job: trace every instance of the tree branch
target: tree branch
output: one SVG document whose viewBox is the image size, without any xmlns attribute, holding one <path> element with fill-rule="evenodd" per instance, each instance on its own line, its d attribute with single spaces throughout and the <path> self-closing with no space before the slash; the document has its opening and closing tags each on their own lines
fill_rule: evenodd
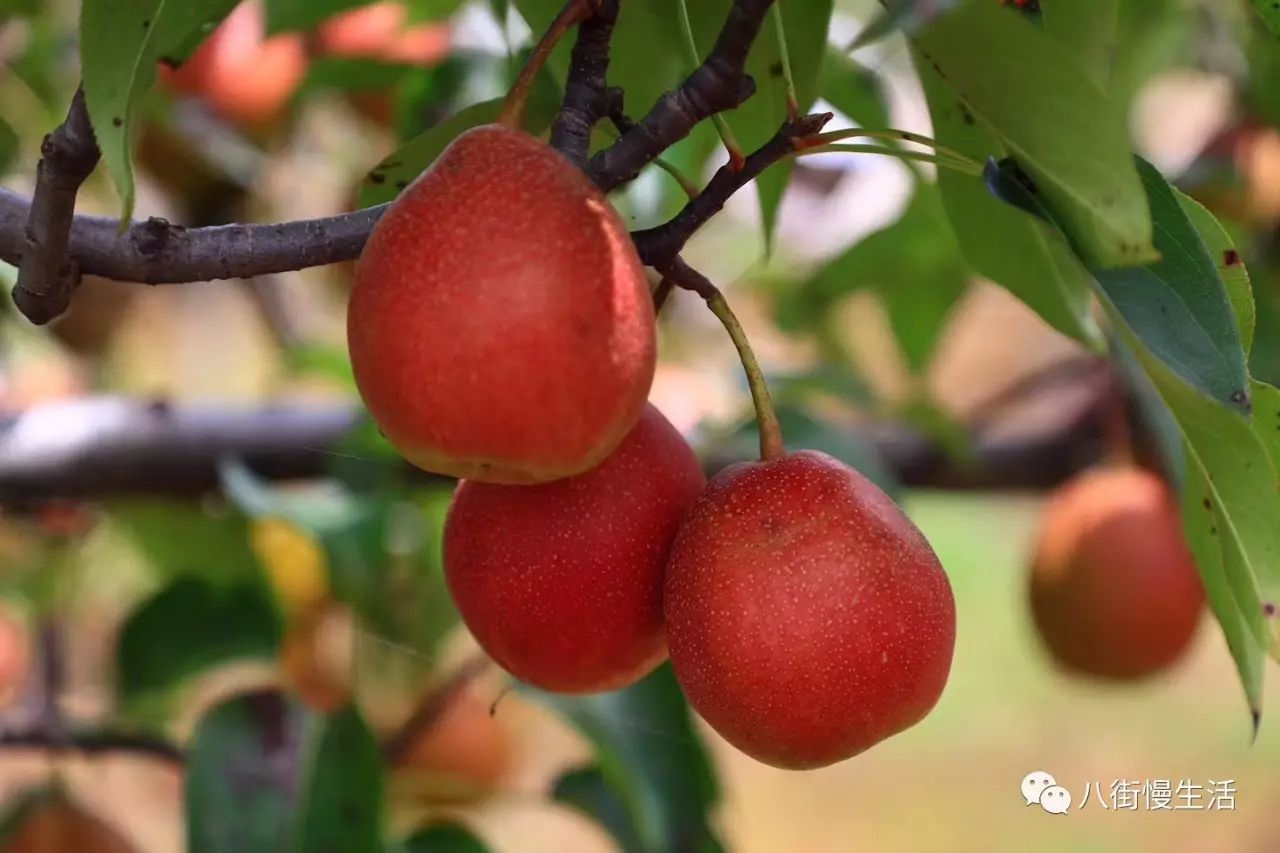
<svg viewBox="0 0 1280 853">
<path fill-rule="evenodd" d="M 607 73 L 610 61 L 610 44 L 619 13 L 621 0 L 604 0 L 595 16 L 580 24 L 566 83 L 563 104 L 551 131 L 550 144 L 581 168 L 588 158 L 591 135 L 596 123 L 613 111 L 614 101 L 621 101 L 622 91 L 607 87 Z"/>
<path fill-rule="evenodd" d="M 81 274 L 148 284 L 165 284 L 252 277 L 357 259 L 374 224 L 385 210 L 385 205 L 332 217 L 273 224 L 236 224 L 188 229 L 155 217 L 138 223 L 121 235 L 118 220 L 84 215 L 73 217 L 66 254 Z M 34 208 L 19 194 L 0 188 L 0 258 L 12 264 L 27 257 L 20 224 Z M 19 308 L 35 323 L 45 322 L 57 315 L 32 315 L 19 301 Z"/>
<path fill-rule="evenodd" d="M 755 93 L 755 82 L 745 71 L 747 58 L 774 0 L 735 0 L 713 49 L 704 62 L 676 89 L 663 95 L 645 117 L 611 146 L 595 155 L 586 166 L 589 175 L 602 190 L 609 191 L 634 179 L 642 169 L 674 144 L 687 136 L 697 124 L 713 115 L 739 106 Z"/>
<path fill-rule="evenodd" d="M 360 408 L 346 405 L 232 411 L 165 406 L 115 398 L 98 398 L 46 405 L 0 421 L 0 506 L 16 509 L 32 508 L 51 500 L 84 500 L 132 494 L 197 497 L 219 490 L 219 462 L 229 457 L 238 457 L 263 478 L 277 481 L 330 475 L 344 439 L 363 417 Z M 917 430 L 897 422 L 857 426 L 855 436 L 871 445 L 906 485 L 955 489 L 1048 487 L 1103 457 L 1102 435 L 1110 398 L 1110 382 L 1099 384 L 1096 375 L 1083 374 L 1073 381 L 1081 400 L 1036 429 L 1012 436 L 1004 423 L 990 423 L 975 431 L 973 459 L 957 460 Z M 736 459 L 709 460 L 712 472 Z M 406 476 L 430 477 L 404 464 Z M 681 265 L 673 265 L 674 279 L 683 277 Z M 1066 390 L 1058 381 L 1053 393 Z"/>
<path fill-rule="evenodd" d="M 833 117 L 832 112 L 807 116 L 789 121 L 763 146 L 746 158 L 740 168 L 734 168 L 732 164 L 723 165 L 704 189 L 694 198 L 669 222 L 655 228 L 635 232 L 631 235 L 642 261 L 665 273 L 664 267 L 675 258 L 695 232 L 720 211 L 734 193 L 755 179 L 769 167 L 796 150 L 800 141 L 819 132 Z"/>
<path fill-rule="evenodd" d="M 0 749 L 35 749 L 45 751 L 71 751 L 93 756 L 117 752 L 147 756 L 173 764 L 181 764 L 184 760 L 182 750 L 173 744 L 155 737 L 108 731 L 74 732 L 60 738 L 53 737 L 50 733 L 39 728 L 0 731 Z"/>
<path fill-rule="evenodd" d="M 67 252 L 78 190 L 95 168 L 100 155 L 85 103 L 83 89 L 77 89 L 64 123 L 44 138 L 33 197 L 22 223 L 6 221 L 4 231 L 21 247 L 14 257 L 5 259 L 17 262 L 18 274 L 12 297 L 20 311 L 35 323 L 43 324 L 60 315 L 66 308 L 79 281 L 80 271 Z"/>
</svg>

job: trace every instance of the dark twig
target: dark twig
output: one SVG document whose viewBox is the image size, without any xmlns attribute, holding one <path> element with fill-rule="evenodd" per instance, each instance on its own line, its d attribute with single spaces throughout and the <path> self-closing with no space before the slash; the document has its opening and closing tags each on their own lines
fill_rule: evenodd
<svg viewBox="0 0 1280 853">
<path fill-rule="evenodd" d="M 274 224 L 237 224 L 187 229 L 156 218 L 137 223 L 121 235 L 117 219 L 76 215 L 71 225 L 68 255 L 80 272 L 117 280 L 153 284 L 165 284 L 252 277 L 357 259 L 375 222 L 385 210 L 385 205 L 338 216 Z M 0 258 L 11 263 L 25 256 L 19 223 L 27 217 L 30 205 L 22 196 L 0 188 Z M 29 318 L 39 323 L 50 318 L 41 315 Z"/>
<path fill-rule="evenodd" d="M 44 138 L 33 197 L 21 227 L 6 222 L 5 232 L 19 247 L 17 251 L 5 259 L 18 264 L 18 274 L 13 293 L 14 302 L 24 315 L 37 324 L 47 323 L 65 310 L 79 281 L 80 270 L 68 251 L 76 198 L 79 188 L 92 172 L 100 155 L 81 88 L 75 93 L 65 121 Z"/>
<path fill-rule="evenodd" d="M 676 89 L 663 95 L 650 111 L 614 144 L 592 157 L 586 170 L 597 185 L 607 192 L 634 179 L 642 169 L 674 144 L 687 136 L 698 123 L 717 113 L 736 108 L 755 93 L 755 82 L 745 71 L 748 54 L 759 33 L 773 0 L 734 0 L 730 13 L 711 52 L 702 64 Z"/>
<path fill-rule="evenodd" d="M 50 733 L 39 728 L 0 731 L 0 749 L 26 749 L 70 751 L 95 756 L 111 753 L 129 753 L 157 759 L 174 764 L 181 764 L 184 759 L 182 750 L 167 741 L 149 736 L 106 731 L 82 732 L 73 732 L 60 739 L 52 738 Z"/>
<path fill-rule="evenodd" d="M 619 12 L 621 0 L 604 0 L 595 16 L 580 24 L 566 83 L 563 104 L 551 131 L 551 145 L 580 167 L 585 164 L 588 156 L 592 131 L 598 121 L 611 113 L 615 106 L 612 101 L 621 101 L 621 91 L 607 88 L 607 75 L 610 59 L 610 43 Z"/>
<path fill-rule="evenodd" d="M 490 664 L 488 657 L 479 655 L 467 660 L 443 683 L 425 693 L 410 716 L 383 745 L 383 754 L 390 763 L 395 763 L 405 758 L 419 738 L 437 722 L 457 695 L 486 670 Z"/>
<path fill-rule="evenodd" d="M 728 164 L 720 168 L 705 188 L 670 221 L 655 228 L 633 232 L 632 238 L 643 262 L 665 272 L 663 267 L 682 250 L 690 238 L 710 219 L 721 211 L 731 196 L 774 164 L 795 151 L 800 141 L 819 132 L 834 117 L 830 112 L 807 116 L 788 122 L 763 146 L 746 158 L 742 166 L 736 169 Z"/>
<path fill-rule="evenodd" d="M 0 421 L 0 506 L 19 510 L 55 500 L 85 500 L 134 494 L 194 498 L 220 490 L 219 462 L 229 456 L 240 458 L 259 475 L 270 480 L 289 480 L 327 476 L 344 459 L 343 440 L 360 421 L 361 412 L 354 406 L 301 407 L 235 411 L 173 407 L 110 397 L 47 405 Z M 900 423 L 870 424 L 855 428 L 856 437 L 871 444 L 906 484 L 957 489 L 1008 487 L 1041 488 L 1058 482 L 1102 456 L 1101 430 L 1107 399 L 1082 402 L 1080 411 L 1014 437 L 994 425 L 976 430 L 974 460 L 962 465 L 920 432 Z M 355 460 L 355 464 L 378 466 L 389 464 L 379 459 Z M 708 462 L 711 471 L 732 459 Z M 687 275 L 678 263 L 672 270 L 677 277 Z M 425 476 L 406 466 L 408 476 Z"/>
</svg>

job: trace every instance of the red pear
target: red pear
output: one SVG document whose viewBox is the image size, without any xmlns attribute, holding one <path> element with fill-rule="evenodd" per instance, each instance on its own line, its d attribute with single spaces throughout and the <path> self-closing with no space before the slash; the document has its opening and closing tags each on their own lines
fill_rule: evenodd
<svg viewBox="0 0 1280 853">
<path fill-rule="evenodd" d="M 385 0 L 342 13 L 331 18 L 321 25 L 316 34 L 318 50 L 325 55 L 356 59 L 376 59 L 428 67 L 436 65 L 448 55 L 450 44 L 450 27 L 446 24 L 429 22 L 416 24 L 409 23 L 409 10 L 403 3 Z"/>
<path fill-rule="evenodd" d="M 862 475 L 823 453 L 802 451 L 771 460 L 733 465 L 715 477 L 685 518 L 672 549 L 665 591 L 668 643 L 676 674 L 692 706 L 718 732 L 740 750 L 765 763 L 788 769 L 816 768 L 846 759 L 917 723 L 934 707 L 948 679 L 955 639 L 955 607 L 949 582 L 927 541 L 888 496 Z"/>
<path fill-rule="evenodd" d="M 260 127 L 278 116 L 305 76 L 307 60 L 304 42 L 300 34 L 292 33 L 265 38 L 265 12 L 261 0 L 248 0 L 237 6 L 186 62 L 172 72 L 163 67 L 161 77 L 175 90 L 200 97 L 216 112 L 230 122 L 252 128 Z"/>
<path fill-rule="evenodd" d="M 1054 659 L 1069 670 L 1108 679 L 1131 680 L 1163 670 L 1181 658 L 1190 646 L 1203 610 L 1204 594 L 1195 563 L 1183 536 L 1177 508 L 1164 483 L 1155 474 L 1139 469 L 1089 471 L 1060 488 L 1048 503 L 1036 549 L 1030 581 L 1030 602 L 1035 625 Z"/>
<path fill-rule="evenodd" d="M 648 283 L 622 220 L 586 176 L 554 149 L 525 132 L 489 124 L 463 133 L 401 194 L 374 229 L 359 264 L 349 306 L 348 343 L 359 392 L 385 437 L 411 462 L 429 471 L 499 484 L 544 482 L 579 474 L 599 464 L 633 427 L 645 403 L 654 372 L 655 323 Z"/>
<path fill-rule="evenodd" d="M 643 677 L 665 658 L 662 609 L 663 577 L 670 545 L 683 514 L 705 486 L 698 460 L 682 437 L 655 408 L 648 406 L 622 445 L 597 468 L 579 476 L 547 484 L 519 487 L 466 481 L 459 486 L 446 523 L 444 549 L 446 579 L 464 621 L 483 648 L 512 675 L 535 686 L 556 692 L 581 693 L 619 689 Z"/>
</svg>

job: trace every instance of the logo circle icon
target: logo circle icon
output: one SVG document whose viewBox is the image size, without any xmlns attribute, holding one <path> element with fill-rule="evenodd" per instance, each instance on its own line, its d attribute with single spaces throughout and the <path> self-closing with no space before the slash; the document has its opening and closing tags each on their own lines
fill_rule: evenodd
<svg viewBox="0 0 1280 853">
<path fill-rule="evenodd" d="M 1037 804 L 1041 802 L 1042 794 L 1046 789 L 1057 785 L 1056 779 L 1050 774 L 1044 771 L 1035 771 L 1026 775 L 1021 782 L 1021 792 L 1027 805 Z"/>
</svg>

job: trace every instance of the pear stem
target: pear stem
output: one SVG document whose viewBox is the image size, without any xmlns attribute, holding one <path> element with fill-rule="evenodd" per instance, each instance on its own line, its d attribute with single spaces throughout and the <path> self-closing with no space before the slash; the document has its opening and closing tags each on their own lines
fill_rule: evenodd
<svg viewBox="0 0 1280 853">
<path fill-rule="evenodd" d="M 509 127 L 519 129 L 523 127 L 527 103 L 537 76 L 545 65 L 555 47 L 571 28 L 596 14 L 599 0 L 568 0 L 544 34 L 540 38 L 505 99 L 496 123 Z"/>
<path fill-rule="evenodd" d="M 799 108 L 797 90 L 794 78 L 789 52 L 784 21 L 780 3 L 775 3 L 770 10 L 779 50 L 779 59 L 784 80 L 787 115 L 789 121 L 795 121 L 799 116 Z"/>
<path fill-rule="evenodd" d="M 714 294 L 704 295 L 707 305 L 724 326 L 738 351 L 748 382 L 756 413 L 760 439 L 760 454 L 763 461 L 781 458 L 785 453 L 781 429 L 763 371 L 760 366 L 743 328 L 720 291 L 714 288 Z"/>
</svg>

